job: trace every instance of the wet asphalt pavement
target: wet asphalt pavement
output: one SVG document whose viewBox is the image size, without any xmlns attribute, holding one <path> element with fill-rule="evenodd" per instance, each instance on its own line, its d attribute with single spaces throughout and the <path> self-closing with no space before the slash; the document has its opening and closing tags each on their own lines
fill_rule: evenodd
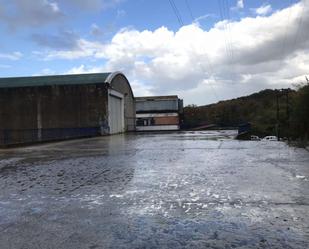
<svg viewBox="0 0 309 249">
<path fill-rule="evenodd" d="M 281 248 L 309 248 L 309 151 L 292 148 L 281 142 L 245 141 L 233 140 L 234 131 L 209 131 L 207 132 L 190 132 L 163 134 L 131 134 L 70 141 L 0 151 L 0 248 L 61 248 L 65 249 L 90 248 Z"/>
</svg>

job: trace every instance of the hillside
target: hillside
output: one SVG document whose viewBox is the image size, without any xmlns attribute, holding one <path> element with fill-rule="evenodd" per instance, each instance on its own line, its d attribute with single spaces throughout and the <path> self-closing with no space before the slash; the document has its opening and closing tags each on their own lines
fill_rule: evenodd
<svg viewBox="0 0 309 249">
<path fill-rule="evenodd" d="M 215 104 L 200 106 L 188 106 L 184 108 L 184 112 L 185 128 L 189 129 L 203 125 L 214 124 L 220 127 L 236 127 L 240 124 L 250 122 L 254 133 L 261 136 L 276 134 L 277 116 L 277 99 L 278 97 L 279 130 L 281 136 L 290 136 L 292 128 L 300 124 L 300 121 L 297 121 L 297 104 L 299 97 L 297 97 L 309 87 L 308 85 L 301 87 L 296 91 L 290 89 L 272 90 L 268 89 L 246 96 L 234 99 L 219 102 Z M 305 124 L 305 130 L 308 130 L 308 124 Z"/>
</svg>

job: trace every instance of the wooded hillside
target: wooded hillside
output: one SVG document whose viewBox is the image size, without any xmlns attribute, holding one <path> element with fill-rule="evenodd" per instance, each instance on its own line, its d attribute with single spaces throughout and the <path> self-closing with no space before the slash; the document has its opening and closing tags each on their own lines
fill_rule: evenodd
<svg viewBox="0 0 309 249">
<path fill-rule="evenodd" d="M 308 138 L 309 112 L 309 86 L 308 82 L 300 85 L 297 90 L 287 89 L 273 90 L 267 89 L 251 95 L 225 101 L 221 101 L 215 104 L 200 106 L 190 105 L 184 108 L 184 112 L 185 128 L 192 128 L 204 125 L 214 124 L 220 127 L 236 127 L 243 123 L 250 122 L 252 126 L 252 132 L 259 136 L 272 135 L 276 135 L 276 125 L 279 124 L 280 137 Z"/>
</svg>

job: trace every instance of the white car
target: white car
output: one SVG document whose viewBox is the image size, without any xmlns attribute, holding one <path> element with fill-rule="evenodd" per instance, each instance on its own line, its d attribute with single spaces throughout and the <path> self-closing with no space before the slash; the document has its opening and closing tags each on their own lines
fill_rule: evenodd
<svg viewBox="0 0 309 249">
<path fill-rule="evenodd" d="M 251 135 L 250 139 L 253 141 L 258 141 L 261 139 L 259 137 L 255 135 Z"/>
<path fill-rule="evenodd" d="M 272 141 L 278 141 L 278 138 L 275 136 L 267 136 L 263 138 L 263 140 Z"/>
</svg>

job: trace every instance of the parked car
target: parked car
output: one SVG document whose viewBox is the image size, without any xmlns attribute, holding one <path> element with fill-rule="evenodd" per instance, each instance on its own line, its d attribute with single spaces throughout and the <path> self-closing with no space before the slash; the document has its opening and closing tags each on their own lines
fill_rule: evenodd
<svg viewBox="0 0 309 249">
<path fill-rule="evenodd" d="M 263 140 L 272 141 L 278 141 L 278 138 L 275 136 L 267 136 L 263 138 Z"/>
<path fill-rule="evenodd" d="M 250 139 L 253 141 L 257 141 L 261 140 L 258 136 L 254 135 L 251 135 Z"/>
</svg>

